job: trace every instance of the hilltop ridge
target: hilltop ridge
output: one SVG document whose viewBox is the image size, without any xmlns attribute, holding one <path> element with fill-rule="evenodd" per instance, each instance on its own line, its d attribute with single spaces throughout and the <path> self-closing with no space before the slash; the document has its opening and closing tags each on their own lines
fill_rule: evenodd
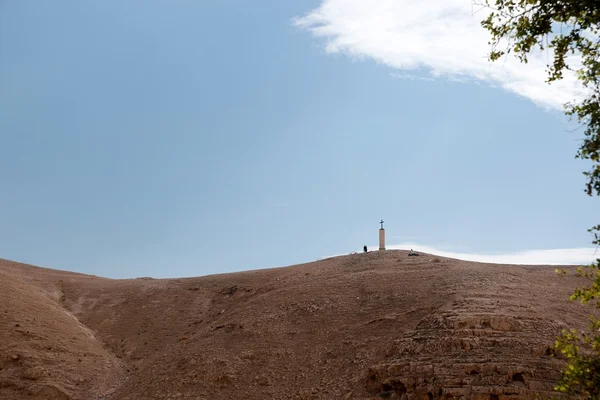
<svg viewBox="0 0 600 400">
<path fill-rule="evenodd" d="M 0 399 L 208 399 L 460 399 L 522 399 L 550 393 L 563 362 L 549 355 L 548 347 L 563 327 L 585 324 L 589 310 L 567 299 L 578 282 L 574 277 L 557 277 L 553 267 L 474 263 L 428 255 L 408 257 L 408 251 L 391 250 L 335 257 L 290 267 L 178 279 L 145 278 L 117 280 L 53 270 L 0 260 Z"/>
</svg>

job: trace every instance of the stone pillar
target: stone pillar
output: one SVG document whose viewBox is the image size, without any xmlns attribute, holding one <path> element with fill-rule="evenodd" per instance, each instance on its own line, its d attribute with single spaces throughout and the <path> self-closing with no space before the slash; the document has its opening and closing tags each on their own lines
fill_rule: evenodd
<svg viewBox="0 0 600 400">
<path fill-rule="evenodd" d="M 383 228 L 382 227 L 379 231 L 379 250 L 385 250 L 385 229 Z"/>
</svg>

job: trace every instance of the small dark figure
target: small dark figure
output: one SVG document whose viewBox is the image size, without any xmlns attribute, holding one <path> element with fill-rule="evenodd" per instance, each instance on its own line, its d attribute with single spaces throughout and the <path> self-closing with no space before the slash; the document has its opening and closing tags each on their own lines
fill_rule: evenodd
<svg viewBox="0 0 600 400">
<path fill-rule="evenodd" d="M 415 252 L 411 249 L 408 255 L 409 256 L 419 256 L 419 254 Z"/>
<path fill-rule="evenodd" d="M 363 247 L 364 253 L 367 253 L 367 247 L 365 244 Z"/>
</svg>

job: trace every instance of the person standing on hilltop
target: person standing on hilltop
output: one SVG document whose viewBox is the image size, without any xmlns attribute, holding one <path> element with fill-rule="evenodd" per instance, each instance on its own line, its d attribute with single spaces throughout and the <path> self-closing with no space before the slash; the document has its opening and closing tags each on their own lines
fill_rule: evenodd
<svg viewBox="0 0 600 400">
<path fill-rule="evenodd" d="M 367 253 L 367 247 L 365 244 L 363 247 L 364 253 Z"/>
</svg>

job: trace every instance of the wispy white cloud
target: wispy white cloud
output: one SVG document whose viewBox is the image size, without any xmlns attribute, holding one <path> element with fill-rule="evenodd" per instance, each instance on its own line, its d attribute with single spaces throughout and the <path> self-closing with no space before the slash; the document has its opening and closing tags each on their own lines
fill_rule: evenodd
<svg viewBox="0 0 600 400">
<path fill-rule="evenodd" d="M 562 109 L 563 103 L 583 98 L 585 92 L 573 74 L 567 73 L 562 81 L 549 85 L 545 83 L 547 66 L 551 61 L 551 54 L 545 51 L 531 55 L 528 64 L 522 64 L 511 56 L 494 63 L 488 62 L 487 55 L 490 49 L 488 33 L 480 26 L 480 21 L 488 15 L 486 9 L 474 12 L 471 0 L 323 0 L 319 7 L 294 20 L 295 26 L 308 30 L 316 37 L 325 39 L 325 50 L 329 53 L 343 53 L 356 58 L 368 58 L 406 73 L 395 76 L 411 80 L 409 70 L 426 69 L 431 77 L 441 77 L 456 80 L 482 81 L 525 97 L 545 108 Z"/>
<path fill-rule="evenodd" d="M 600 251 L 595 248 L 577 248 L 533 250 L 496 254 L 487 254 L 471 252 L 460 252 L 443 250 L 430 246 L 421 245 L 413 243 L 407 243 L 387 246 L 386 249 L 393 250 L 413 250 L 422 253 L 432 254 L 438 256 L 470 261 L 500 264 L 535 265 L 582 265 L 589 264 L 600 257 Z M 376 246 L 368 247 L 369 251 L 377 250 Z"/>
</svg>

